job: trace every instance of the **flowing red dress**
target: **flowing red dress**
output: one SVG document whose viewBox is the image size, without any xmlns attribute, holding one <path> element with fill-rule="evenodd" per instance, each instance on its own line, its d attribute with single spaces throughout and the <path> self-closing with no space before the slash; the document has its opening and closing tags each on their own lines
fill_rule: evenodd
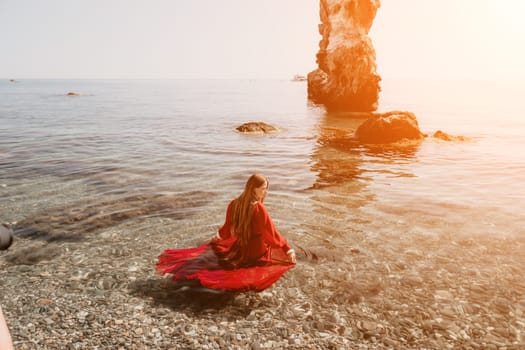
<svg viewBox="0 0 525 350">
<path fill-rule="evenodd" d="M 231 225 L 230 221 L 233 201 L 228 206 L 225 223 L 219 230 L 218 237 L 205 244 L 195 248 L 165 250 L 159 257 L 156 267 L 156 271 L 161 274 L 171 273 L 173 281 L 197 281 L 205 288 L 236 292 L 261 291 L 267 288 L 277 281 L 283 274 L 295 265 L 287 260 L 287 254 L 291 249 L 288 243 L 277 230 L 263 204 L 257 201 L 253 206 L 253 213 L 251 226 L 252 234 L 247 249 L 241 251 L 236 236 L 231 233 Z"/>
</svg>

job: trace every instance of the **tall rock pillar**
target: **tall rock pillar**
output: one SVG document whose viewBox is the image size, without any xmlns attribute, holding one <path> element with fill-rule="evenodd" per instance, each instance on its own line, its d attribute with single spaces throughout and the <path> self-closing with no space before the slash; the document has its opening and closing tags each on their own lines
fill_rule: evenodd
<svg viewBox="0 0 525 350">
<path fill-rule="evenodd" d="M 317 55 L 318 68 L 308 74 L 308 96 L 314 103 L 324 105 L 328 111 L 351 111 L 362 112 L 375 111 L 377 107 L 380 89 L 379 85 L 380 77 L 376 72 L 375 52 L 368 34 L 380 4 L 380 0 L 320 0 L 320 16 L 321 22 L 319 29 L 322 39 L 319 44 L 319 51 Z"/>
</svg>

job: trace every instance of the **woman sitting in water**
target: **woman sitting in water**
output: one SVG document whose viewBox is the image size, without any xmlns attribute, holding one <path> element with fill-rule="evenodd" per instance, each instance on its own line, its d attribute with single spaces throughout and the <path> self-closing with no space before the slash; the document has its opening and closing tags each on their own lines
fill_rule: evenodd
<svg viewBox="0 0 525 350">
<path fill-rule="evenodd" d="M 183 249 L 167 249 L 160 255 L 156 268 L 157 272 L 164 274 L 169 273 L 173 275 L 173 280 L 184 284 L 188 282 L 197 282 L 205 288 L 239 292 L 250 291 L 260 291 L 270 286 L 280 278 L 284 273 L 295 265 L 296 259 L 294 251 L 276 229 L 263 203 L 268 191 L 268 180 L 261 175 L 255 174 L 249 178 L 241 195 L 235 199 L 231 201 L 227 209 L 225 222 L 216 235 L 210 242 L 195 248 Z"/>
</svg>

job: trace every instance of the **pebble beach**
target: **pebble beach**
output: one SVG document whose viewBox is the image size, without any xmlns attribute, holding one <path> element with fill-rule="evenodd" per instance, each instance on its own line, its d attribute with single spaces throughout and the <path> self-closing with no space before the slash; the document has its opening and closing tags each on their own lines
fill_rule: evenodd
<svg viewBox="0 0 525 350">
<path fill-rule="evenodd" d="M 330 243 L 312 243 L 307 250 L 298 248 L 298 264 L 274 285 L 261 293 L 230 294 L 198 290 L 176 289 L 170 279 L 156 275 L 154 269 L 156 257 L 166 246 L 166 241 L 177 247 L 191 246 L 200 243 L 198 239 L 176 239 L 163 229 L 143 231 L 135 229 L 132 235 L 125 223 L 80 242 L 43 241 L 18 238 L 10 249 L 0 255 L 1 302 L 17 349 L 424 349 L 525 349 L 525 283 L 522 272 L 525 268 L 525 240 L 484 237 L 457 240 L 453 237 L 413 237 L 405 240 L 395 235 L 372 239 L 356 237 L 350 250 L 339 250 Z M 156 218 L 143 223 L 144 227 L 163 227 L 168 219 Z M 293 244 L 295 235 L 289 234 L 289 239 Z"/>
</svg>

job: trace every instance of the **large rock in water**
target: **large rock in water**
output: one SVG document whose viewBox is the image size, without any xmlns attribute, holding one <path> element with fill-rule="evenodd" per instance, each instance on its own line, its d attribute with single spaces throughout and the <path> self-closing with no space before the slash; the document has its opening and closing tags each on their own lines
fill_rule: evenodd
<svg viewBox="0 0 525 350">
<path fill-rule="evenodd" d="M 396 111 L 374 115 L 358 127 L 355 133 L 356 138 L 362 143 L 373 144 L 383 144 L 392 143 L 407 139 L 408 140 L 418 140 L 422 139 L 426 136 L 420 131 L 417 120 L 414 114 L 410 112 Z"/>
<path fill-rule="evenodd" d="M 308 96 L 314 103 L 324 105 L 328 111 L 375 111 L 377 107 L 380 89 L 379 85 L 380 77 L 376 72 L 375 51 L 369 38 L 368 33 L 380 4 L 380 0 L 320 0 L 320 18 L 322 23 L 318 26 L 322 37 L 317 55 L 318 68 L 308 74 Z"/>
</svg>

